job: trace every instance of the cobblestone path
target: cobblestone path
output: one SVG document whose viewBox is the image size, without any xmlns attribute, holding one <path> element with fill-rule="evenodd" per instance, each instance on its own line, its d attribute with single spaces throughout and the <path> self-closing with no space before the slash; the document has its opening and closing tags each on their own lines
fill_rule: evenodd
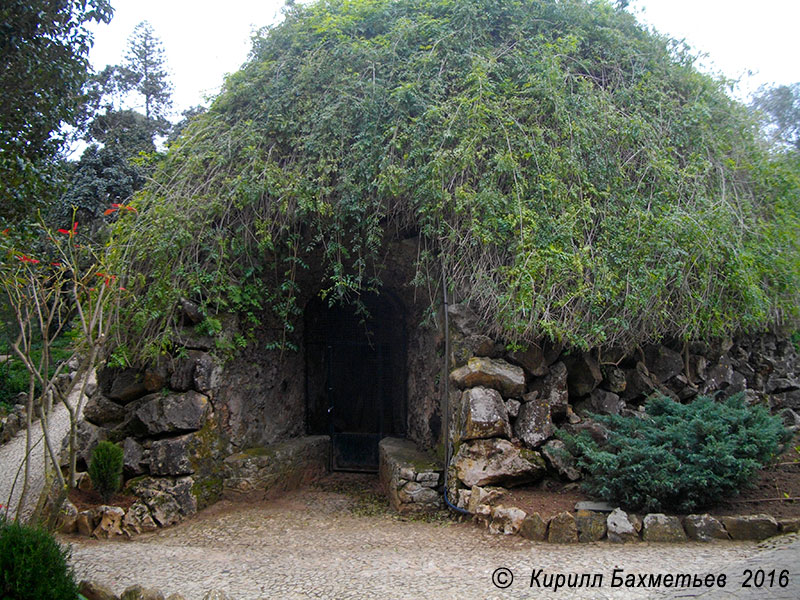
<svg viewBox="0 0 800 600">
<path fill-rule="evenodd" d="M 124 541 L 101 542 L 71 536 L 72 561 L 78 576 L 108 584 L 118 593 L 134 583 L 155 587 L 167 594 L 179 591 L 188 600 L 200 600 L 207 590 L 223 589 L 235 600 L 322 598 L 327 599 L 417 599 L 594 598 L 800 598 L 800 540 L 795 534 L 757 545 L 753 543 L 616 545 L 603 543 L 562 546 L 530 542 L 518 537 L 493 536 L 470 523 L 407 521 L 388 514 L 365 516 L 351 512 L 352 496 L 313 489 L 294 492 L 273 502 L 245 505 L 222 502 L 176 527 Z M 613 569 L 637 575 L 677 573 L 727 574 L 726 589 L 611 588 Z M 779 587 L 777 576 L 773 588 L 745 589 L 741 587 L 745 568 L 788 569 L 788 587 Z M 552 590 L 556 575 L 602 574 L 602 586 Z M 498 568 L 507 568 L 514 578 L 506 589 L 498 589 L 491 578 Z M 499 584 L 509 583 L 508 571 L 496 575 Z M 541 583 L 552 582 L 548 590 L 536 586 Z M 532 574 L 540 572 L 531 588 Z"/>
</svg>

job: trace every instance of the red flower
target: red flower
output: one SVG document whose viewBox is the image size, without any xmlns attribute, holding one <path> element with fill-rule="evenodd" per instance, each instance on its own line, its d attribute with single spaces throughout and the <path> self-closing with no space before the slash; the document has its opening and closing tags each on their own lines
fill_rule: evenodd
<svg viewBox="0 0 800 600">
<path fill-rule="evenodd" d="M 77 232 L 78 222 L 74 222 L 73 226 L 71 230 L 63 229 L 57 229 L 58 233 L 69 235 L 71 236 L 76 234 Z"/>
<path fill-rule="evenodd" d="M 33 259 L 25 255 L 21 255 L 16 258 L 25 263 L 38 264 L 41 262 L 37 259 Z"/>
<path fill-rule="evenodd" d="M 2 235 L 8 236 L 9 234 L 10 228 L 6 228 L 2 232 L 1 231 Z M 0 507 L 2 506 L 1 504 Z"/>
<path fill-rule="evenodd" d="M 60 267 L 62 267 L 62 263 L 58 262 L 53 262 L 52 264 L 51 262 L 51 266 Z"/>
<path fill-rule="evenodd" d="M 130 212 L 138 213 L 137 209 L 130 205 L 125 205 L 117 203 L 112 203 L 111 206 L 112 208 L 107 209 L 104 211 L 104 215 L 108 215 L 113 213 L 119 210 L 126 210 Z"/>
</svg>

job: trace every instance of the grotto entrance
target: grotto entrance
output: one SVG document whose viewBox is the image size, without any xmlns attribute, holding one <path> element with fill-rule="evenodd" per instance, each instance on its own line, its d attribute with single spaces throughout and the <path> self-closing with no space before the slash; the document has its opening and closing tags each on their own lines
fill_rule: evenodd
<svg viewBox="0 0 800 600">
<path fill-rule="evenodd" d="M 307 424 L 308 434 L 330 434 L 332 443 L 331 470 L 375 472 L 378 468 L 378 443 L 385 436 L 404 437 L 406 418 L 406 343 L 405 320 L 401 303 L 385 292 L 380 295 L 361 296 L 360 304 L 334 305 L 315 297 L 305 308 L 305 340 Z"/>
</svg>

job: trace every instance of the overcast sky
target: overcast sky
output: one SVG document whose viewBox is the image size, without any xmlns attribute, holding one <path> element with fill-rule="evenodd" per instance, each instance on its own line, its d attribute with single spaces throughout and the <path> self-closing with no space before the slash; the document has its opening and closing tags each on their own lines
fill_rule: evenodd
<svg viewBox="0 0 800 600">
<path fill-rule="evenodd" d="M 94 26 L 95 42 L 90 59 L 96 70 L 121 62 L 128 37 L 140 21 L 148 20 L 163 43 L 174 88 L 174 110 L 176 114 L 192 106 L 203 103 L 205 98 L 218 92 L 225 74 L 236 71 L 246 59 L 250 46 L 250 35 L 258 28 L 280 22 L 284 0 L 228 0 L 224 2 L 201 0 L 111 0 L 116 12 L 111 24 Z M 631 8 L 640 19 L 675 38 L 684 39 L 698 51 L 710 55 L 703 65 L 732 78 L 742 79 L 740 97 L 766 83 L 786 84 L 800 81 L 800 36 L 796 35 L 800 18 L 800 0 L 632 0 Z"/>
</svg>

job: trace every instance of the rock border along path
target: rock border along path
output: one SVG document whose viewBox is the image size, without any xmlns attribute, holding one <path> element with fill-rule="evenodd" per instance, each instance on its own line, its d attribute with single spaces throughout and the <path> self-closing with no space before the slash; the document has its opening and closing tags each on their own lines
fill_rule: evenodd
<svg viewBox="0 0 800 600">
<path fill-rule="evenodd" d="M 138 536 L 130 541 L 100 541 L 66 536 L 72 548 L 72 563 L 79 579 L 91 579 L 110 586 L 118 593 L 134 583 L 159 589 L 166 595 L 177 592 L 189 600 L 200 600 L 209 589 L 225 590 L 233 600 L 321 598 L 328 599 L 483 599 L 551 597 L 558 598 L 752 598 L 779 599 L 800 597 L 800 536 L 793 534 L 758 544 L 747 542 L 663 544 L 645 543 L 622 545 L 603 543 L 564 545 L 531 542 L 516 536 L 494 536 L 470 523 L 426 522 L 389 515 L 356 516 L 349 509 L 354 500 L 344 494 L 305 488 L 270 502 L 246 505 L 221 503 L 172 528 Z M 681 591 L 664 587 L 611 587 L 614 569 L 623 569 L 621 576 L 682 573 L 728 577 L 725 589 L 698 587 Z M 746 568 L 789 570 L 787 587 L 741 588 Z M 552 589 L 558 574 L 602 575 L 601 586 Z M 500 586 L 508 582 L 507 568 L 515 579 L 503 590 L 493 584 L 493 573 Z M 535 586 L 530 588 L 532 576 L 538 572 Z"/>
</svg>

